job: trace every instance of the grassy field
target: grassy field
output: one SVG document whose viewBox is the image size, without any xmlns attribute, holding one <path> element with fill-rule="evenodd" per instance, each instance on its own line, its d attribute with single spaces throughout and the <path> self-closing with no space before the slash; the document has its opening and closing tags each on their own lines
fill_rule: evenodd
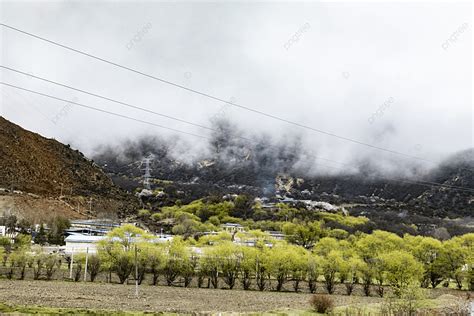
<svg viewBox="0 0 474 316">
<path fill-rule="evenodd" d="M 247 314 L 290 315 L 303 315 L 311 313 L 309 302 L 311 294 L 283 292 L 285 293 L 232 290 L 187 288 L 158 286 L 141 286 L 139 298 L 135 297 L 134 286 L 117 284 L 56 281 L 24 281 L 0 280 L 0 313 L 47 314 L 118 314 L 125 315 L 156 314 L 202 314 L 210 315 L 243 313 Z M 354 315 L 377 314 L 384 299 L 373 297 L 332 295 L 336 306 L 335 313 L 342 315 L 347 310 L 353 311 Z M 453 305 L 458 301 L 464 299 L 465 293 L 438 291 L 430 298 L 421 303 L 426 307 L 435 308 Z"/>
</svg>

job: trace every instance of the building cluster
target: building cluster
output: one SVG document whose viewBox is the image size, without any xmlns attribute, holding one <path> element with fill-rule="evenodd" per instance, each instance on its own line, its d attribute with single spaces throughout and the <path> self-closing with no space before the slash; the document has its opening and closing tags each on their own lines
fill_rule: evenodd
<svg viewBox="0 0 474 316">
<path fill-rule="evenodd" d="M 45 252 L 57 252 L 69 255 L 76 253 L 96 253 L 99 243 L 106 238 L 108 233 L 114 229 L 130 223 L 122 223 L 108 219 L 88 219 L 86 220 L 71 220 L 69 228 L 64 231 L 65 240 L 65 246 L 56 246 L 52 245 L 43 247 Z M 226 223 L 221 225 L 221 230 L 232 235 L 232 241 L 237 244 L 245 246 L 256 246 L 257 240 L 250 235 L 252 234 L 246 234 L 245 227 L 237 223 Z M 267 231 L 269 238 L 265 242 L 266 245 L 271 247 L 274 240 L 282 240 L 286 237 L 282 232 L 276 231 Z M 149 242 L 161 243 L 173 240 L 173 235 L 160 233 L 162 234 L 156 234 Z M 0 226 L 0 236 L 7 236 L 13 240 L 17 233 L 11 234 L 6 226 Z M 38 233 L 40 224 L 31 231 L 33 237 Z M 216 235 L 220 232 L 213 231 L 203 233 L 203 235 Z"/>
<path fill-rule="evenodd" d="M 348 215 L 348 213 L 344 207 L 339 207 L 334 205 L 327 202 L 310 200 L 306 199 L 296 199 L 291 197 L 278 195 L 271 199 L 266 197 L 256 197 L 255 202 L 259 204 L 262 209 L 270 211 L 276 211 L 279 209 L 278 204 L 285 204 L 294 207 L 298 205 L 304 206 L 307 210 L 316 211 L 320 211 L 331 212 L 335 213 L 341 211 L 344 215 Z"/>
<path fill-rule="evenodd" d="M 65 246 L 64 250 L 65 254 L 69 255 L 73 253 L 82 253 L 86 252 L 91 253 L 96 253 L 98 244 L 100 241 L 104 240 L 109 232 L 118 227 L 128 223 L 121 223 L 106 219 L 93 219 L 89 220 L 74 220 L 70 222 L 71 226 L 65 232 L 66 236 L 65 241 Z M 172 236 L 167 234 L 162 234 L 154 236 L 153 242 L 164 242 L 172 240 Z"/>
<path fill-rule="evenodd" d="M 71 221 L 71 227 L 66 232 L 66 234 L 64 252 L 67 256 L 73 253 L 96 253 L 99 242 L 105 239 L 108 232 L 122 225 L 119 223 L 108 220 L 98 220 L 83 220 Z M 234 235 L 233 241 L 234 243 L 246 246 L 255 246 L 257 241 L 253 238 L 244 238 L 236 236 L 236 233 L 245 233 L 245 229 L 242 225 L 235 223 L 226 223 L 221 225 L 222 230 Z M 286 237 L 282 232 L 274 231 L 267 231 L 268 234 L 271 240 L 269 240 L 264 243 L 268 246 L 272 247 L 272 240 L 282 240 Z M 150 242 L 159 243 L 167 242 L 172 240 L 174 236 L 167 234 L 159 234 L 149 240 Z M 218 232 L 208 232 L 203 235 L 211 235 L 218 234 Z"/>
</svg>

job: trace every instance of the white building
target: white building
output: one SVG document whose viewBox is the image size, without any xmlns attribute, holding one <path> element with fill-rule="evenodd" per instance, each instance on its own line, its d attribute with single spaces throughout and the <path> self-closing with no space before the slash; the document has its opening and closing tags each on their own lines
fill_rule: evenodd
<svg viewBox="0 0 474 316">
<path fill-rule="evenodd" d="M 97 253 L 98 243 L 108 237 L 106 236 L 95 236 L 79 234 L 73 234 L 65 238 L 65 244 L 66 242 L 65 250 L 65 254 L 69 255 L 73 253 L 84 253 L 88 250 L 89 253 Z M 163 243 L 172 240 L 173 236 L 171 235 L 162 234 L 150 240 L 150 242 L 155 243 Z"/>
<path fill-rule="evenodd" d="M 0 226 L 0 236 L 5 236 L 6 234 L 6 226 Z"/>
<path fill-rule="evenodd" d="M 244 227 L 242 225 L 235 223 L 226 223 L 221 225 L 222 229 L 228 232 L 232 232 L 230 233 L 237 232 L 242 232 L 244 231 Z"/>
<path fill-rule="evenodd" d="M 93 236 L 78 234 L 73 234 L 65 238 L 65 242 L 66 244 L 65 249 L 65 253 L 69 255 L 73 253 L 84 253 L 88 250 L 89 253 L 97 253 L 97 246 L 99 241 L 103 240 L 106 236 Z"/>
</svg>

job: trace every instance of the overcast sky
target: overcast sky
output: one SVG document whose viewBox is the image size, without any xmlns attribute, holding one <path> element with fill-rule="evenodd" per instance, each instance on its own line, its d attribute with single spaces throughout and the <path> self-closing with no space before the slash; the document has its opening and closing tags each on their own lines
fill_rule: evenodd
<svg viewBox="0 0 474 316">
<path fill-rule="evenodd" d="M 26 2 L 1 0 L 1 22 L 9 25 L 185 86 L 268 113 L 339 135 L 436 161 L 447 155 L 473 146 L 472 73 L 472 9 L 470 3 L 325 3 L 177 2 L 109 2 L 87 1 Z M 260 116 L 129 72 L 63 49 L 0 26 L 1 44 L 1 64 L 138 106 L 208 126 L 212 117 L 223 116 L 239 125 L 244 131 L 267 132 L 278 138 L 287 135 L 303 135 L 305 144 L 327 158 L 346 161 L 355 154 L 380 155 L 377 151 Z M 98 144 L 116 143 L 127 137 L 131 138 L 146 134 L 170 135 L 169 131 L 82 108 L 2 86 L 0 92 L 2 116 L 28 129 L 73 145 L 89 155 Z M 188 132 L 208 136 L 209 131 L 131 109 L 0 69 L 1 81 L 6 82 Z M 198 145 L 201 140 L 183 136 Z"/>
</svg>

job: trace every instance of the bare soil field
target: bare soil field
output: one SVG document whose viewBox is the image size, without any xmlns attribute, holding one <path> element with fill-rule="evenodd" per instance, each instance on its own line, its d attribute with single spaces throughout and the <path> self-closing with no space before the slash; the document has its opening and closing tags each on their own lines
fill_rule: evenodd
<svg viewBox="0 0 474 316">
<path fill-rule="evenodd" d="M 242 312 L 254 312 L 292 310 L 308 310 L 310 294 L 249 291 L 233 290 L 188 288 L 157 286 L 140 286 L 140 299 L 135 298 L 134 286 L 114 284 L 55 281 L 22 281 L 0 280 L 0 302 L 7 304 L 27 306 L 33 305 L 37 306 L 65 308 L 100 309 L 106 310 L 193 313 Z M 359 303 L 367 304 L 380 302 L 381 298 L 371 297 L 353 297 L 334 295 L 335 304 L 339 306 L 350 304 L 355 300 Z"/>
</svg>

